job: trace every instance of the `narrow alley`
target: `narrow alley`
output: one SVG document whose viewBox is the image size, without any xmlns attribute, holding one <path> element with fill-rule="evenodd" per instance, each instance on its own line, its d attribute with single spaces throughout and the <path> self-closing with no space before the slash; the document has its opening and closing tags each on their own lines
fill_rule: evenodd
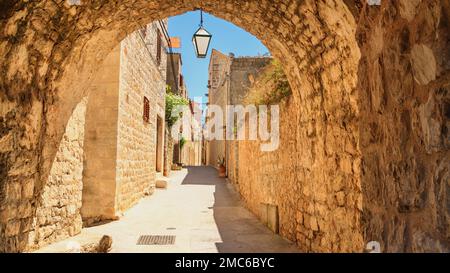
<svg viewBox="0 0 450 273">
<path fill-rule="evenodd" d="M 38 252 L 67 252 L 69 247 L 75 242 L 81 245 L 97 241 L 104 235 L 110 235 L 113 239 L 113 244 L 111 252 L 121 253 L 188 252 L 206 253 L 255 252 L 297 252 L 295 245 L 274 234 L 244 207 L 237 194 L 226 180 L 218 177 L 215 169 L 211 167 L 189 167 L 180 171 L 172 173 L 168 187 L 164 190 L 158 190 L 150 197 L 142 199 L 140 203 L 128 211 L 120 220 L 97 226 L 83 229 L 79 235 L 50 245 L 39 250 Z M 137 245 L 138 240 L 141 235 L 176 235 L 174 245 Z"/>
</svg>

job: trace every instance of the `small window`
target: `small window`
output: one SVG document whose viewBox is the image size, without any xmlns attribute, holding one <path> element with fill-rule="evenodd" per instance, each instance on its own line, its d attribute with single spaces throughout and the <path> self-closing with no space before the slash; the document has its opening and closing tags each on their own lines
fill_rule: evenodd
<svg viewBox="0 0 450 273">
<path fill-rule="evenodd" d="M 144 122 L 149 123 L 150 119 L 150 105 L 149 101 L 147 97 L 144 97 L 144 103 L 143 114 L 143 118 Z"/>
<path fill-rule="evenodd" d="M 180 74 L 179 78 L 179 82 L 180 88 L 182 88 L 184 84 L 184 79 L 183 75 Z"/>
<path fill-rule="evenodd" d="M 161 63 L 162 47 L 162 40 L 161 33 L 159 29 L 157 29 L 157 45 L 156 60 L 158 67 Z"/>
</svg>

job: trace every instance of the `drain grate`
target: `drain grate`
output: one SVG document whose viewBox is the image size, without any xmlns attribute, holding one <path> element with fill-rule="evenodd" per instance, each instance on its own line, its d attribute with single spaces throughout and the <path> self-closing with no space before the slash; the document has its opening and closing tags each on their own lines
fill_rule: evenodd
<svg viewBox="0 0 450 273">
<path fill-rule="evenodd" d="M 137 245 L 174 245 L 176 236 L 172 235 L 141 235 L 137 241 Z"/>
</svg>

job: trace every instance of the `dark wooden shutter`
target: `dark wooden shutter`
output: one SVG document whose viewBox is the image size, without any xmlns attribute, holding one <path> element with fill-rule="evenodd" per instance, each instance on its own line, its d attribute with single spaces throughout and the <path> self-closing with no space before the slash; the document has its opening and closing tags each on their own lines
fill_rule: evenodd
<svg viewBox="0 0 450 273">
<path fill-rule="evenodd" d="M 143 114 L 143 118 L 144 122 L 149 123 L 150 119 L 150 106 L 149 99 L 146 97 L 144 97 L 144 103 Z"/>
</svg>

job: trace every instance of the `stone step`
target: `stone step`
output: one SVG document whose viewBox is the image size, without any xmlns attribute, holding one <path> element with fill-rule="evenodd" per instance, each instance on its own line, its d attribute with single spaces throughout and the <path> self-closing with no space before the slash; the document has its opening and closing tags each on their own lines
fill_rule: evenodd
<svg viewBox="0 0 450 273">
<path fill-rule="evenodd" d="M 161 189 L 166 189 L 170 180 L 169 178 L 162 175 L 161 173 L 157 173 L 156 176 L 156 188 Z"/>
</svg>

